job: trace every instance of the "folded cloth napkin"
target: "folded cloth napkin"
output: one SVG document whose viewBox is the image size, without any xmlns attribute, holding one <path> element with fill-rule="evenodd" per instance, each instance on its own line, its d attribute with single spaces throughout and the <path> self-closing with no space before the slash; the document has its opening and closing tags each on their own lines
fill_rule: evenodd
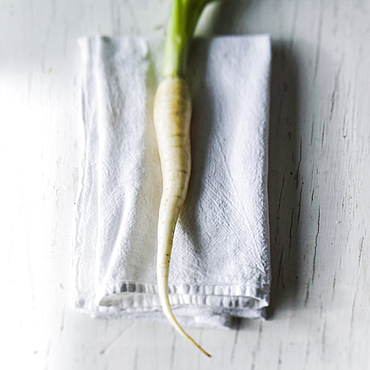
<svg viewBox="0 0 370 370">
<path fill-rule="evenodd" d="M 267 193 L 267 150 L 269 83 L 271 49 L 269 35 L 216 37 L 211 39 L 196 39 L 193 44 L 189 64 L 189 82 L 193 99 L 193 110 L 191 134 L 192 152 L 192 172 L 188 195 L 176 226 L 169 278 L 170 301 L 175 315 L 183 326 L 212 327 L 230 327 L 232 317 L 261 318 L 269 300 L 270 272 Z M 156 235 L 161 188 L 161 173 L 152 116 L 153 97 L 161 75 L 163 40 L 138 37 L 90 37 L 79 40 L 82 53 L 82 114 L 85 136 L 82 175 L 77 206 L 76 241 L 73 251 L 74 284 L 72 301 L 73 307 L 96 317 L 144 318 L 154 320 L 164 320 L 156 287 Z"/>
</svg>

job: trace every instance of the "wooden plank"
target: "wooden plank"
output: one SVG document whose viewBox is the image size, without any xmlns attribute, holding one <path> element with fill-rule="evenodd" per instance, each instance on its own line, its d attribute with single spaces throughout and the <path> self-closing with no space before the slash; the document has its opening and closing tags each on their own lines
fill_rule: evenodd
<svg viewBox="0 0 370 370">
<path fill-rule="evenodd" d="M 269 187 L 273 282 L 268 321 L 241 321 L 234 331 L 190 330 L 215 357 L 207 359 L 191 347 L 166 324 L 121 320 L 93 320 L 68 309 L 70 254 L 72 244 L 74 207 L 82 145 L 79 118 L 79 54 L 76 38 L 88 34 L 104 34 L 108 35 L 164 33 L 170 0 L 92 1 L 21 1 L 15 2 L 2 1 L 0 5 L 0 100 L 2 104 L 0 115 L 0 166 L 4 173 L 1 185 L 1 285 L 5 300 L 0 314 L 2 331 L 6 334 L 8 347 L 3 357 L 8 369 L 89 369 L 235 369 L 368 369 L 370 355 L 367 349 L 370 329 L 370 302 L 368 225 L 370 197 L 367 187 L 369 179 L 370 48 L 369 3 L 365 1 L 237 1 L 225 1 L 213 25 L 214 33 L 270 33 L 273 41 L 273 68 L 271 85 Z"/>
</svg>

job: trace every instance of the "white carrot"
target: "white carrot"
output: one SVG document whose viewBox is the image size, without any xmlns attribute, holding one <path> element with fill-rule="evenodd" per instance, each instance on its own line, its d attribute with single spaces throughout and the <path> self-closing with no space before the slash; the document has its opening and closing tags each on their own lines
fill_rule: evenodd
<svg viewBox="0 0 370 370">
<path fill-rule="evenodd" d="M 158 292 L 164 313 L 170 322 L 177 331 L 209 357 L 211 356 L 204 350 L 187 334 L 174 317 L 170 304 L 168 294 L 168 281 L 169 269 L 174 233 L 180 209 L 186 198 L 191 169 L 190 140 L 191 99 L 186 79 L 186 63 L 189 46 L 196 24 L 203 8 L 209 0 L 174 0 L 172 13 L 166 41 L 164 66 L 163 73 L 164 78 L 157 90 L 154 103 L 154 120 L 163 180 L 163 188 L 159 214 L 157 256 L 157 278 Z"/>
</svg>

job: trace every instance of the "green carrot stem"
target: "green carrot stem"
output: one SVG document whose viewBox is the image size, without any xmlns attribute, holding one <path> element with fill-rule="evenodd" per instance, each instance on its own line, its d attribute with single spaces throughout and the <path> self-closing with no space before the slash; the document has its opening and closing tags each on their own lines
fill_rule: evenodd
<svg viewBox="0 0 370 370">
<path fill-rule="evenodd" d="M 172 76 L 185 77 L 186 71 L 189 47 L 198 21 L 205 5 L 212 0 L 174 0 L 166 38 L 163 72 L 164 77 Z"/>
</svg>

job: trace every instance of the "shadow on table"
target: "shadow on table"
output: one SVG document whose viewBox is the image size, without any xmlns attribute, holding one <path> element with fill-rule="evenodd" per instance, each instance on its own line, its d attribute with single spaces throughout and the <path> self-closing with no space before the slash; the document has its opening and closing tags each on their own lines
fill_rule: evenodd
<svg viewBox="0 0 370 370">
<path fill-rule="evenodd" d="M 301 145 L 298 129 L 298 95 L 299 87 L 298 68 L 291 45 L 280 41 L 279 43 L 272 42 L 272 61 L 270 95 L 269 161 L 269 178 L 268 182 L 272 280 L 270 298 L 270 305 L 267 309 L 266 315 L 267 319 L 272 318 L 279 307 L 293 305 L 298 291 L 299 259 L 299 250 L 297 242 L 300 213 L 300 204 L 301 186 L 299 170 L 301 158 Z M 241 18 L 246 16 L 249 10 L 250 1 L 225 1 L 219 6 L 213 26 L 213 34 L 240 34 L 239 26 Z M 248 320 L 234 319 L 233 327 L 240 328 L 249 326 Z"/>
</svg>

